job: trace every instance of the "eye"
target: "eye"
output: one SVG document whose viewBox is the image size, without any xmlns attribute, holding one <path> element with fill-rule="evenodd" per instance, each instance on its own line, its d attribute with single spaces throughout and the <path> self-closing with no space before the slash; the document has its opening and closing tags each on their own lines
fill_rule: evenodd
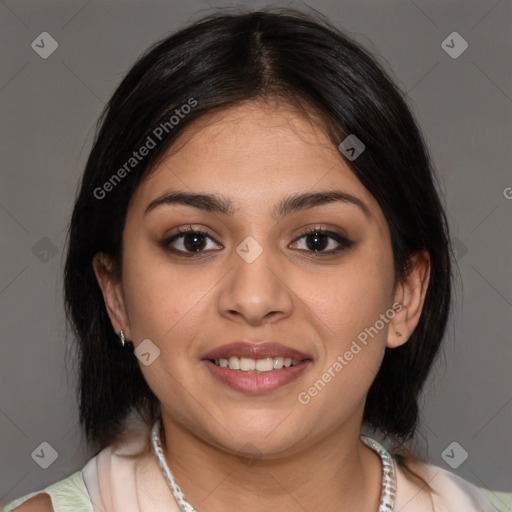
<svg viewBox="0 0 512 512">
<path fill-rule="evenodd" d="M 354 243 L 341 234 L 327 230 L 321 227 L 314 227 L 306 230 L 297 240 L 306 239 L 306 249 L 300 249 L 311 253 L 315 256 L 331 255 L 350 248 Z M 330 246 L 331 246 L 331 250 L 324 250 Z"/>
<path fill-rule="evenodd" d="M 208 240 L 212 241 L 222 249 L 222 245 L 218 244 L 211 234 L 206 231 L 199 229 L 194 229 L 190 225 L 188 229 L 178 229 L 178 233 L 167 238 L 161 242 L 163 248 L 178 255 L 188 257 L 197 256 L 210 250 L 217 250 L 214 248 L 208 248 Z M 329 256 L 349 248 L 355 243 L 339 233 L 327 230 L 321 227 L 313 227 L 304 231 L 300 237 L 295 240 L 306 239 L 306 248 L 298 250 L 311 253 L 312 256 Z M 329 250 L 325 250 L 329 247 L 335 245 Z M 297 241 L 293 243 L 297 246 Z"/>
<path fill-rule="evenodd" d="M 206 238 L 216 242 L 214 238 L 207 232 L 199 229 L 193 229 L 191 225 L 188 229 L 179 229 L 177 234 L 170 237 L 162 241 L 161 244 L 164 248 L 172 252 L 185 256 L 193 256 L 205 252 L 207 244 L 205 240 Z M 177 242 L 180 242 L 177 245 L 182 248 L 170 247 Z"/>
</svg>

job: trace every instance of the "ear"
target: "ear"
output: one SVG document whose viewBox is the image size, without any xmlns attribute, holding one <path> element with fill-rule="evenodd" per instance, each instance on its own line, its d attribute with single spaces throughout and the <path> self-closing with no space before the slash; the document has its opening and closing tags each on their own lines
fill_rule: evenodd
<svg viewBox="0 0 512 512">
<path fill-rule="evenodd" d="M 114 331 L 118 334 L 122 328 L 128 341 L 132 339 L 130 331 L 129 321 L 126 309 L 124 297 L 124 293 L 121 279 L 115 279 L 112 269 L 113 265 L 110 257 L 103 253 L 98 253 L 93 256 L 92 263 L 93 269 L 102 292 L 106 308 L 112 324 Z"/>
<path fill-rule="evenodd" d="M 430 278 L 430 257 L 427 251 L 423 250 L 416 253 L 409 259 L 406 281 L 397 284 L 394 296 L 394 305 L 395 315 L 390 322 L 387 343 L 387 347 L 391 348 L 395 348 L 405 343 L 410 337 L 417 325 L 421 315 Z"/>
</svg>

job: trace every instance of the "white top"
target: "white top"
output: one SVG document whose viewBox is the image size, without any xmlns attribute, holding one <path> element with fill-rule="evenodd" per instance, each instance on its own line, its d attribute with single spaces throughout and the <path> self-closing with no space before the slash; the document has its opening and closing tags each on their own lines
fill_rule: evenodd
<svg viewBox="0 0 512 512">
<path fill-rule="evenodd" d="M 51 497 L 55 512 L 180 512 L 177 504 L 162 473 L 152 449 L 150 439 L 151 429 L 147 427 L 136 427 L 129 430 L 117 447 L 110 445 L 88 461 L 83 468 L 67 478 L 49 486 L 42 490 L 28 494 L 15 500 L 2 509 L 2 512 L 11 512 L 22 503 L 31 497 L 42 492 L 47 492 Z M 451 472 L 430 464 L 420 463 L 421 474 L 439 494 L 432 494 L 421 489 L 398 465 L 395 459 L 396 479 L 397 483 L 394 512 L 511 512 L 511 494 L 481 489 Z M 129 457 L 130 453 L 139 455 Z"/>
</svg>

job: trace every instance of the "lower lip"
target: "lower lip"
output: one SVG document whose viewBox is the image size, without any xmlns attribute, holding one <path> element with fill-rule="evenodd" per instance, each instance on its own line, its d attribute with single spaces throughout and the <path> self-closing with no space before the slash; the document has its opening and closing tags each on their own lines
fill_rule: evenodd
<svg viewBox="0 0 512 512">
<path fill-rule="evenodd" d="M 311 362 L 309 359 L 301 362 L 295 366 L 267 372 L 246 371 L 232 370 L 226 367 L 220 367 L 208 360 L 203 360 L 203 362 L 208 369 L 217 379 L 235 390 L 250 393 L 254 393 L 269 392 L 277 389 L 289 383 L 298 378 Z"/>
</svg>

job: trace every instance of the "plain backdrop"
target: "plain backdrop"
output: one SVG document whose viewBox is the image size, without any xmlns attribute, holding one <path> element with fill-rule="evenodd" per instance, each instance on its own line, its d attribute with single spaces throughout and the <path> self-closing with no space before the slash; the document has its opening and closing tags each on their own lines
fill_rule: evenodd
<svg viewBox="0 0 512 512">
<path fill-rule="evenodd" d="M 1 245 L 0 298 L 1 317 L 0 394 L 0 504 L 51 484 L 82 468 L 91 455 L 81 438 L 75 394 L 76 376 L 67 367 L 65 325 L 62 294 L 64 242 L 75 193 L 92 141 L 94 124 L 104 104 L 135 60 L 150 44 L 187 23 L 222 6 L 243 5 L 216 1 L 3 0 L 0 4 L 0 66 L 1 172 L 0 205 Z M 455 305 L 441 356 L 430 376 L 422 400 L 421 422 L 416 443 L 430 461 L 480 486 L 512 492 L 512 376 L 511 372 L 512 292 L 512 214 L 512 85 L 512 4 L 510 0 L 439 1 L 429 0 L 371 1 L 324 0 L 310 3 L 372 52 L 402 88 L 426 138 L 436 168 L 440 176 L 460 273 L 455 290 Z M 44 60 L 30 45 L 44 31 L 59 43 L 54 53 Z M 31 455 L 46 441 L 59 455 L 51 466 L 43 470 Z M 456 31 L 469 46 L 457 59 L 447 54 L 441 43 Z M 459 458 L 467 457 L 455 470 L 446 461 L 446 448 Z M 278 5 L 308 8 L 301 2 L 274 2 Z M 248 1 L 243 6 L 262 7 L 268 3 Z"/>
</svg>

